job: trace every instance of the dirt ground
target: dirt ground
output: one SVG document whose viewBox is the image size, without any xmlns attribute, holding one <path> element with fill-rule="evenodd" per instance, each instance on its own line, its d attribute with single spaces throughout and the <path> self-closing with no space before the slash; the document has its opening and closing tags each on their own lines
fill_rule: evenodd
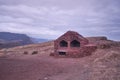
<svg viewBox="0 0 120 80">
<path fill-rule="evenodd" d="M 39 56 L 34 56 L 36 55 L 31 56 L 27 55 L 26 56 L 15 58 L 0 58 L 0 80 L 89 80 L 89 76 L 88 73 L 90 72 L 87 64 L 89 64 L 90 61 L 87 61 L 87 63 L 84 61 L 86 59 L 74 58 L 56 58 L 48 56 L 43 55 Z M 86 63 L 84 66 L 83 63 Z"/>
<path fill-rule="evenodd" d="M 53 41 L 52 43 L 48 42 L 50 43 L 43 44 L 39 44 L 27 46 L 23 46 L 9 49 L 2 49 L 4 50 L 0 51 L 4 53 L 0 53 L 3 56 L 0 56 L 0 80 L 120 80 L 120 47 L 116 47 L 105 49 L 97 49 L 91 56 L 87 56 L 82 58 L 58 58 L 50 56 L 49 55 L 53 50 Z M 31 53 L 34 51 L 38 51 L 38 54 L 32 55 Z M 28 54 L 24 54 L 24 50 L 28 52 Z M 5 57 L 4 55 L 5 53 Z"/>
</svg>

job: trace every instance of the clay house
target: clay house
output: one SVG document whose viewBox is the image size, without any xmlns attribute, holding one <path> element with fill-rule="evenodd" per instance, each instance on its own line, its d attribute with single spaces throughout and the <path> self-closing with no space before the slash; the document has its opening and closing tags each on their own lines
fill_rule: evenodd
<svg viewBox="0 0 120 80">
<path fill-rule="evenodd" d="M 91 54 L 94 50 L 95 52 L 96 46 L 92 44 L 89 44 L 89 41 L 81 35 L 78 33 L 74 31 L 67 31 L 67 32 L 54 41 L 54 53 L 49 54 L 52 56 L 60 56 L 64 57 L 62 56 L 67 57 L 81 57 L 91 55 Z"/>
</svg>

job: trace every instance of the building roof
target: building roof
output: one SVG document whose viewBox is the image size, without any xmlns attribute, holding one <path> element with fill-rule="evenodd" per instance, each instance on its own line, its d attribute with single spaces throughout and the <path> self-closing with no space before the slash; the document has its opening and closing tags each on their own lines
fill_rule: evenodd
<svg viewBox="0 0 120 80">
<path fill-rule="evenodd" d="M 75 37 L 79 38 L 80 39 L 87 39 L 85 38 L 81 35 L 78 33 L 74 31 L 67 31 L 67 32 L 63 34 L 63 35 L 58 38 L 58 39 L 68 37 L 70 38 L 74 36 Z"/>
</svg>

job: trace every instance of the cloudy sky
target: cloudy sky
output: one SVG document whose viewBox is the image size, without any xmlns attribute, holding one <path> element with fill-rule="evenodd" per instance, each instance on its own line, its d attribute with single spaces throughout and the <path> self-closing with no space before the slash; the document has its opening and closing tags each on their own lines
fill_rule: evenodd
<svg viewBox="0 0 120 80">
<path fill-rule="evenodd" d="M 9 32 L 20 33 L 24 33 L 30 36 L 38 38 L 43 38 L 54 39 L 58 37 L 65 32 L 69 30 L 77 31 L 78 32 L 84 36 L 106 36 L 111 39 L 118 40 L 120 40 L 120 0 L 0 0 L 0 32 Z"/>
</svg>

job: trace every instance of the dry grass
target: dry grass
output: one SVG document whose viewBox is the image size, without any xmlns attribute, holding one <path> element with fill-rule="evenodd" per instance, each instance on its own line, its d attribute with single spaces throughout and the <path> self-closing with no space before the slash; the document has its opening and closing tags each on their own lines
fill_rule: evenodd
<svg viewBox="0 0 120 80">
<path fill-rule="evenodd" d="M 37 55 L 44 54 L 51 54 L 49 53 L 53 52 L 54 45 L 52 44 L 54 44 L 53 41 L 50 41 L 48 42 L 36 44 L 33 44 L 29 45 L 16 47 L 7 49 L 4 49 L 0 50 L 1 53 L 5 53 L 5 55 L 9 57 L 10 56 L 14 56 L 12 57 L 16 56 L 14 57 L 26 55 L 23 53 L 27 52 L 28 55 L 35 54 L 32 52 L 36 51 L 37 53 Z"/>
<path fill-rule="evenodd" d="M 100 56 L 96 51 L 96 56 L 98 54 L 99 56 L 96 57 L 98 58 L 95 58 L 92 64 L 90 65 L 92 65 L 91 70 L 92 68 L 91 74 L 92 80 L 119 80 L 120 78 L 120 52 L 113 49 L 108 49 L 110 50 L 105 50 L 102 52 L 102 56 L 101 54 Z"/>
</svg>

